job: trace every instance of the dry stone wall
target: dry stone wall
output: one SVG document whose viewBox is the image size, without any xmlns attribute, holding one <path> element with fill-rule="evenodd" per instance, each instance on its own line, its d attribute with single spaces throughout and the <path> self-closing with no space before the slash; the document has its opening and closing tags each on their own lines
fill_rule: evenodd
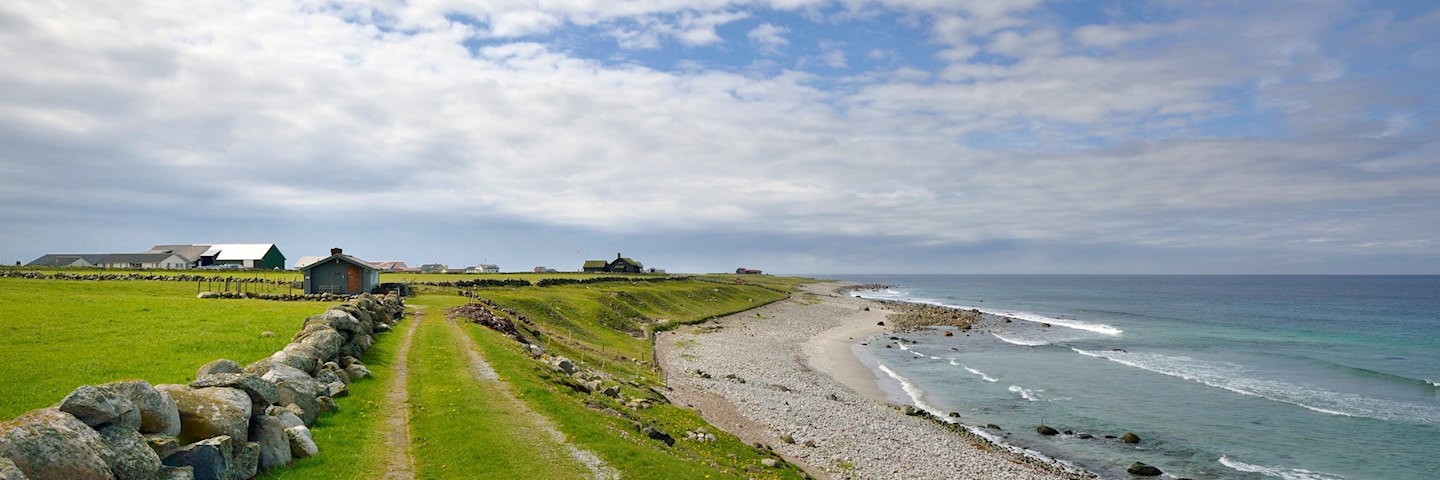
<svg viewBox="0 0 1440 480">
<path fill-rule="evenodd" d="M 124 380 L 96 386 L 80 386 L 55 406 L 31 411 L 0 425 L 0 480 L 120 480 L 137 479 L 244 480 L 264 471 L 320 453 L 308 430 L 318 417 L 337 408 L 334 398 L 345 396 L 349 382 L 371 375 L 359 358 L 373 344 L 375 334 L 389 331 L 404 315 L 400 297 L 365 294 L 308 318 L 289 344 L 271 356 L 245 366 L 223 358 L 203 365 L 191 383 L 152 385 L 143 380 Z"/>
</svg>

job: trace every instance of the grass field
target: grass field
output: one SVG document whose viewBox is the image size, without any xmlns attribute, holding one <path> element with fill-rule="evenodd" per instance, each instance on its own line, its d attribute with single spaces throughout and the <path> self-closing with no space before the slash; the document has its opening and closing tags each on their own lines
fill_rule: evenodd
<svg viewBox="0 0 1440 480">
<path fill-rule="evenodd" d="M 0 278 L 0 359 L 0 418 L 7 419 L 29 410 L 56 404 L 77 386 L 133 378 L 143 379 L 153 384 L 189 382 L 200 365 L 218 358 L 229 358 L 243 364 L 262 358 L 283 347 L 307 316 L 323 312 L 324 305 L 312 302 L 271 302 L 256 300 L 195 299 L 195 284 L 184 282 L 129 281 L 103 281 L 99 282 Z M 276 334 L 270 338 L 260 335 L 266 330 Z"/>
<path fill-rule="evenodd" d="M 522 344 L 484 327 L 460 320 L 458 327 L 445 320 L 445 309 L 471 301 L 446 288 L 424 287 L 406 303 L 425 312 L 409 349 L 409 427 L 416 478 L 589 478 L 590 472 L 569 453 L 572 446 L 594 454 L 623 478 L 659 479 L 746 478 L 800 478 L 802 473 L 792 466 L 760 467 L 771 455 L 706 424 L 695 412 L 663 403 L 661 376 L 651 359 L 653 331 L 740 311 L 785 298 L 799 279 L 751 276 L 707 275 L 692 279 L 652 283 L 615 282 L 538 287 L 481 288 L 472 291 L 500 307 L 494 311 L 513 319 L 524 337 L 607 377 L 606 384 L 621 387 L 621 399 L 575 389 L 576 381 L 529 357 Z M 280 349 L 307 316 L 322 312 L 325 303 L 196 299 L 194 282 L 0 279 L 0 354 L 11 360 L 0 367 L 0 420 L 55 403 L 77 386 L 138 377 L 154 383 L 182 383 L 191 379 L 197 367 L 215 358 L 230 358 L 244 364 Z M 338 412 L 322 417 L 313 432 L 323 454 L 262 475 L 266 479 L 376 478 L 385 470 L 384 418 L 402 406 L 387 404 L 402 333 L 383 334 L 363 359 L 376 376 L 353 383 Z M 478 381 L 467 368 L 472 348 L 494 368 L 503 382 Z M 642 425 L 653 426 L 679 439 L 672 447 L 639 433 Z M 684 431 L 701 429 L 717 434 L 717 442 L 683 441 Z M 526 418 L 542 418 L 559 434 L 540 434 Z M 648 398 L 653 406 L 635 410 L 624 403 L 629 398 Z M 440 282 L 497 275 L 438 275 Z"/>
</svg>

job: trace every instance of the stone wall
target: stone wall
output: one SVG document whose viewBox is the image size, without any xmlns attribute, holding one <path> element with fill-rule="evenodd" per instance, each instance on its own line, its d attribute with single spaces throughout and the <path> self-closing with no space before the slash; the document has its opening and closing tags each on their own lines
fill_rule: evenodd
<svg viewBox="0 0 1440 480">
<path fill-rule="evenodd" d="M 152 385 L 142 380 L 124 380 L 97 386 L 80 386 L 55 406 L 28 412 L 10 421 L 0 423 L 0 480 L 177 479 L 212 480 L 244 480 L 261 472 L 319 452 L 308 431 L 318 417 L 337 408 L 334 398 L 346 395 L 346 384 L 371 374 L 358 359 L 373 344 L 375 334 L 389 331 L 404 316 L 401 297 L 364 294 L 308 318 L 289 344 L 271 356 L 243 367 L 228 359 L 215 360 L 199 368 L 194 381 L 184 385 L 172 384 Z"/>
</svg>

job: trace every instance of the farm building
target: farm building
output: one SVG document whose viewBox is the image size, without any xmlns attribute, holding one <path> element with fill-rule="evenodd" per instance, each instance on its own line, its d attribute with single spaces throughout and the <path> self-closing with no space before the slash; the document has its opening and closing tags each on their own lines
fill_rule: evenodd
<svg viewBox="0 0 1440 480">
<path fill-rule="evenodd" d="M 466 270 L 466 273 L 500 273 L 500 270 L 498 266 L 493 264 L 478 264 L 478 265 L 471 267 Z"/>
<path fill-rule="evenodd" d="M 446 273 L 449 268 L 447 265 L 441 264 L 425 264 L 420 267 L 420 273 Z"/>
<path fill-rule="evenodd" d="M 754 274 L 758 275 L 763 273 L 762 270 L 756 269 L 752 269 L 741 267 L 736 269 L 736 274 Z"/>
<path fill-rule="evenodd" d="M 49 267 L 95 267 L 106 254 L 46 254 L 26 264 L 26 266 Z"/>
<path fill-rule="evenodd" d="M 128 254 L 106 254 L 96 265 L 102 268 L 137 269 L 187 269 L 191 267 L 193 261 L 180 255 L 172 253 L 132 253 Z"/>
<path fill-rule="evenodd" d="M 194 244 L 190 245 L 155 245 L 148 253 L 173 253 L 192 260 L 192 267 L 202 267 L 216 265 L 235 265 L 240 268 L 273 270 L 272 269 L 285 269 L 285 257 L 274 244 Z"/>
<path fill-rule="evenodd" d="M 408 269 L 407 265 L 402 261 L 378 261 L 376 262 L 371 262 L 374 267 L 383 272 L 393 272 L 404 271 Z"/>
<path fill-rule="evenodd" d="M 379 286 L 379 272 L 373 265 L 357 258 L 344 254 L 341 248 L 332 248 L 330 256 L 304 266 L 299 269 L 303 274 L 303 287 L 306 294 L 319 293 L 357 294 L 369 292 Z"/>
<path fill-rule="evenodd" d="M 632 259 L 624 257 L 618 252 L 615 260 L 608 262 L 601 260 L 590 260 L 585 262 L 582 266 L 582 272 L 593 273 L 607 272 L 620 273 L 640 273 L 644 272 L 643 264 Z"/>
</svg>

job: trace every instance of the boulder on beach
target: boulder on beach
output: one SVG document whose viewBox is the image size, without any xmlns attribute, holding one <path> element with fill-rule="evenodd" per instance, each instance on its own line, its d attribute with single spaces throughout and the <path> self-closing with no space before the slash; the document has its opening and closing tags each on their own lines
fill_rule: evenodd
<svg viewBox="0 0 1440 480">
<path fill-rule="evenodd" d="M 1037 433 L 1042 435 L 1051 436 L 1059 434 L 1059 431 L 1053 428 L 1043 424 L 1037 426 Z"/>
<path fill-rule="evenodd" d="M 1142 439 L 1132 432 L 1126 432 L 1121 438 L 1122 442 L 1130 444 L 1140 443 Z"/>
</svg>

